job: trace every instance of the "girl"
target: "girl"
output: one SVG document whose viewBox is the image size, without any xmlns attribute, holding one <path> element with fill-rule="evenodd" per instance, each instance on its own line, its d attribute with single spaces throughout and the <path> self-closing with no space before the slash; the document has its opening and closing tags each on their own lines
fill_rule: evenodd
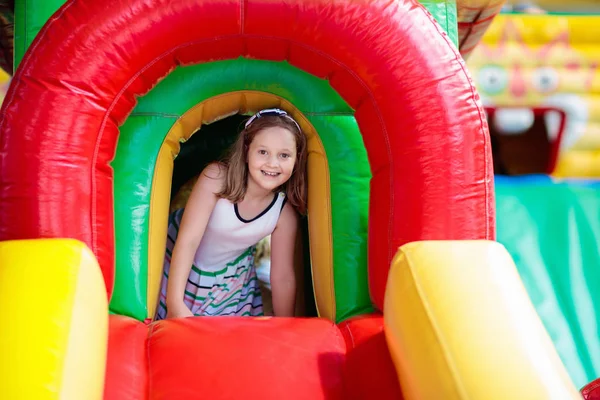
<svg viewBox="0 0 600 400">
<path fill-rule="evenodd" d="M 174 212 L 170 218 L 165 268 L 156 319 L 194 316 L 239 315 L 263 315 L 262 301 L 253 261 L 255 245 L 264 237 L 271 235 L 271 282 L 274 312 L 275 316 L 294 316 L 296 285 L 293 263 L 298 217 L 297 212 L 304 213 L 306 209 L 305 167 L 306 163 L 306 139 L 297 122 L 284 111 L 277 109 L 267 109 L 257 113 L 246 122 L 225 163 L 208 165 L 201 174 L 193 189 L 185 209 Z"/>
</svg>

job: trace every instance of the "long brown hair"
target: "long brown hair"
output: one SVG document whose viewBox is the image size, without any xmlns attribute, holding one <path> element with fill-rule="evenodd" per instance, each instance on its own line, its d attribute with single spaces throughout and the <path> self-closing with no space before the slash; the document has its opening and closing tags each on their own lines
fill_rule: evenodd
<svg viewBox="0 0 600 400">
<path fill-rule="evenodd" d="M 226 176 L 223 189 L 217 195 L 234 203 L 241 201 L 246 193 L 248 176 L 247 155 L 249 147 L 257 133 L 266 128 L 273 127 L 280 127 L 288 130 L 294 135 L 296 146 L 296 160 L 292 174 L 289 180 L 275 191 L 284 191 L 290 204 L 301 214 L 305 215 L 307 206 L 306 191 L 306 177 L 307 145 L 306 137 L 298 128 L 294 121 L 289 117 L 277 115 L 264 115 L 254 121 L 241 132 L 238 138 L 231 148 L 229 154 L 222 164 L 226 167 Z"/>
</svg>

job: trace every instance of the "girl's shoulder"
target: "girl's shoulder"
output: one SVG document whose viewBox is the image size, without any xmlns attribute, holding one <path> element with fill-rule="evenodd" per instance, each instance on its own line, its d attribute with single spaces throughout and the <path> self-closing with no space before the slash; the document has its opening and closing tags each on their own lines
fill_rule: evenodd
<svg viewBox="0 0 600 400">
<path fill-rule="evenodd" d="M 214 162 L 207 165 L 202 172 L 203 176 L 211 179 L 224 180 L 226 176 L 227 172 L 227 167 L 225 164 L 218 162 Z"/>
<path fill-rule="evenodd" d="M 277 226 L 288 224 L 297 224 L 299 220 L 299 215 L 292 205 L 287 201 L 285 201 L 282 207 L 279 218 Z"/>
<path fill-rule="evenodd" d="M 197 182 L 197 186 L 201 187 L 204 190 L 209 191 L 215 194 L 220 192 L 224 185 L 226 179 L 227 171 L 227 167 L 220 163 L 215 162 L 208 165 L 204 169 L 200 175 Z"/>
</svg>

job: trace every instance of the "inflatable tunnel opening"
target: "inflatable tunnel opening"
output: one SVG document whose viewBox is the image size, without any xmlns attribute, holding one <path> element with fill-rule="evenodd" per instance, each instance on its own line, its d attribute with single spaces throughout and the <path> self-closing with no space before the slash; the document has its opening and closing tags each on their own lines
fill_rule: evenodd
<svg viewBox="0 0 600 400">
<path fill-rule="evenodd" d="M 111 313 L 133 317 L 141 321 L 152 321 L 163 292 L 161 288 L 165 263 L 170 213 L 184 207 L 195 180 L 208 163 L 223 159 L 249 116 L 262 109 L 276 107 L 286 110 L 297 121 L 308 140 L 307 182 L 308 186 L 308 214 L 314 218 L 303 218 L 294 253 L 297 289 L 296 316 L 309 316 L 318 314 L 333 318 L 332 297 L 326 298 L 328 308 L 324 312 L 314 304 L 319 304 L 320 292 L 330 293 L 332 262 L 333 257 L 331 204 L 335 204 L 334 193 L 329 189 L 330 177 L 338 176 L 329 170 L 334 161 L 328 158 L 318 131 L 326 135 L 332 132 L 331 123 L 323 124 L 312 115 L 301 112 L 295 104 L 269 92 L 252 90 L 239 90 L 193 99 L 185 97 L 186 101 L 174 112 L 168 108 L 171 104 L 163 103 L 161 108 L 149 111 L 147 107 L 156 103 L 151 95 L 144 97 L 120 130 L 115 158 L 110 165 L 114 170 L 115 216 L 115 275 L 110 307 Z M 352 117 L 342 116 L 343 123 L 356 123 Z M 159 86 L 153 93 L 160 97 L 162 90 Z M 366 242 L 361 242 L 361 250 L 366 251 Z M 366 236 L 366 227 L 360 230 Z M 169 83 L 169 78 L 160 83 Z M 265 282 L 270 281 L 266 273 Z"/>
<path fill-rule="evenodd" d="M 180 152 L 174 160 L 169 212 L 185 207 L 194 185 L 200 173 L 210 163 L 224 160 L 230 147 L 235 141 L 249 116 L 236 114 L 211 123 L 204 124 L 187 140 L 180 145 Z M 300 221 L 295 259 L 295 267 L 297 284 L 296 307 L 296 316 L 317 317 L 317 313 L 312 282 L 308 229 L 308 220 L 305 216 Z M 265 315 L 274 315 L 273 311 L 270 280 L 270 237 L 266 237 L 258 243 L 255 258 L 255 265 L 263 299 Z"/>
</svg>

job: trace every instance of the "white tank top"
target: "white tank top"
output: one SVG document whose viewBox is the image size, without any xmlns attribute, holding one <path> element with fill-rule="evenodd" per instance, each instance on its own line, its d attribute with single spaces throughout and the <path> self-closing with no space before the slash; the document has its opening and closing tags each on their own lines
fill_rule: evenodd
<svg viewBox="0 0 600 400">
<path fill-rule="evenodd" d="M 279 192 L 268 207 L 262 212 L 251 220 L 245 220 L 239 214 L 237 205 L 226 199 L 219 199 L 216 203 L 208 222 L 204 235 L 194 257 L 194 264 L 199 268 L 208 272 L 213 272 L 225 268 L 227 264 L 237 259 L 250 247 L 257 244 L 260 240 L 272 233 L 275 228 L 285 201 L 285 193 Z"/>
</svg>

